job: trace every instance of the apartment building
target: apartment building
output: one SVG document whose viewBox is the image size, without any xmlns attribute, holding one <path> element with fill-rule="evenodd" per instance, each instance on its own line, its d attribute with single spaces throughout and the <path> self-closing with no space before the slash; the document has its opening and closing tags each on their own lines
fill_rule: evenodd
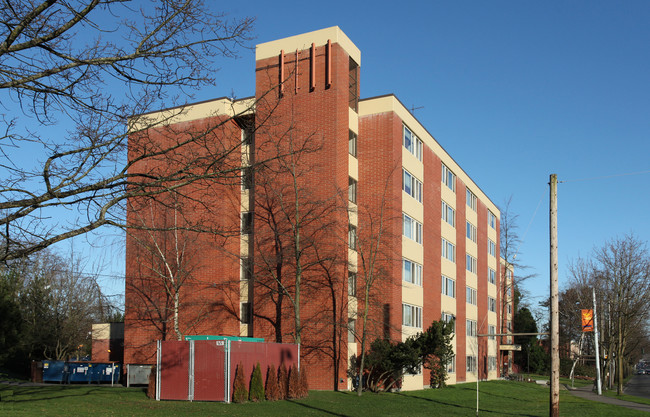
<svg viewBox="0 0 650 417">
<path fill-rule="evenodd" d="M 131 136 L 129 158 L 137 158 L 144 142 L 177 144 L 181 137 L 199 134 L 200 142 L 189 147 L 204 160 L 213 157 L 226 167 L 222 174 L 188 186 L 190 191 L 162 193 L 159 198 L 130 200 L 128 219 L 134 225 L 154 226 L 154 233 L 141 227 L 127 236 L 127 269 L 125 327 L 125 363 L 154 363 L 156 340 L 191 334 L 212 334 L 255 337 L 281 342 L 301 341 L 301 363 L 307 365 L 310 387 L 317 389 L 350 389 L 352 381 L 346 376 L 350 356 L 360 353 L 359 336 L 364 324 L 371 339 L 377 336 L 399 341 L 426 329 L 433 320 L 455 320 L 454 360 L 448 364 L 449 383 L 497 378 L 506 356 L 501 352 L 501 333 L 503 292 L 499 247 L 499 211 L 493 202 L 394 95 L 360 99 L 361 52 L 337 26 L 258 45 L 256 49 L 256 97 L 242 100 L 219 99 L 141 116 L 157 124 Z M 404 378 L 403 389 L 421 389 L 430 383 L 427 369 Z M 185 161 L 174 154 L 173 163 L 161 161 L 134 166 L 134 171 L 169 168 Z M 171 232 L 178 223 L 189 233 Z M 366 298 L 365 283 L 373 279 Z M 203 233 L 196 232 L 198 226 L 208 226 Z M 369 315 L 364 321 L 366 299 Z"/>
</svg>

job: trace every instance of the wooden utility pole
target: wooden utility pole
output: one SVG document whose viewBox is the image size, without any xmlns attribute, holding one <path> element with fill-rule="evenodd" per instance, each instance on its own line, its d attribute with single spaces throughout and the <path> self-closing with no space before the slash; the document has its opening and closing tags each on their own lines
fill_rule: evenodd
<svg viewBox="0 0 650 417">
<path fill-rule="evenodd" d="M 551 304 L 551 377 L 550 381 L 551 385 L 550 396 L 550 417 L 559 417 L 559 336 L 558 271 L 558 248 L 557 225 L 557 174 L 551 174 L 550 179 L 550 282 Z"/>
</svg>

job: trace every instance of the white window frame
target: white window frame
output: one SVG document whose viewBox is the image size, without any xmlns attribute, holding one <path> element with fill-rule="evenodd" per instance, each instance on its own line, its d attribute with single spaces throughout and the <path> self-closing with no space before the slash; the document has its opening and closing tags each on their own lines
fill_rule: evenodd
<svg viewBox="0 0 650 417">
<path fill-rule="evenodd" d="M 453 227 L 455 227 L 455 220 L 456 218 L 455 213 L 456 215 L 455 209 L 443 200 L 441 200 L 442 204 L 441 208 L 442 218 L 445 221 Z"/>
<path fill-rule="evenodd" d="M 466 356 L 466 372 L 473 373 L 477 372 L 477 358 L 474 356 Z"/>
<path fill-rule="evenodd" d="M 422 287 L 422 265 L 420 264 L 405 258 L 403 258 L 403 269 L 402 267 L 403 275 L 403 281 L 411 283 Z"/>
<path fill-rule="evenodd" d="M 477 209 L 477 198 L 475 194 L 468 188 L 466 190 L 466 199 L 467 205 L 474 211 L 478 210 Z"/>
<path fill-rule="evenodd" d="M 496 284 L 496 272 L 494 269 L 490 268 L 488 268 L 488 282 L 491 284 Z"/>
<path fill-rule="evenodd" d="M 453 331 L 455 334 L 455 322 L 456 318 L 454 314 L 444 312 L 442 313 L 441 314 L 441 321 L 448 322 L 452 322 L 453 324 Z"/>
<path fill-rule="evenodd" d="M 488 211 L 488 224 L 491 228 L 496 229 L 496 217 L 489 209 Z"/>
<path fill-rule="evenodd" d="M 456 262 L 456 249 L 455 245 L 444 238 L 441 238 L 441 254 L 442 258 L 444 258 L 452 262 Z"/>
<path fill-rule="evenodd" d="M 442 183 L 443 183 L 450 189 L 454 192 L 456 191 L 456 175 L 443 163 L 441 163 L 442 169 Z"/>
<path fill-rule="evenodd" d="M 441 284 L 442 282 L 441 293 L 444 295 L 451 297 L 451 298 L 455 298 L 456 294 L 456 281 L 452 278 L 442 275 Z"/>
<path fill-rule="evenodd" d="M 490 296 L 488 296 L 488 311 L 497 313 L 496 312 L 496 299 Z"/>
<path fill-rule="evenodd" d="M 496 244 L 493 240 L 489 239 L 488 240 L 488 251 L 489 255 L 496 257 Z"/>
<path fill-rule="evenodd" d="M 418 328 L 422 328 L 422 307 L 417 306 L 405 303 L 402 303 L 403 309 L 402 308 L 403 316 L 402 325 L 404 326 Z"/>
<path fill-rule="evenodd" d="M 489 372 L 498 370 L 497 369 L 497 360 L 496 356 L 488 356 L 487 371 Z"/>
<path fill-rule="evenodd" d="M 403 146 L 420 161 L 422 161 L 422 152 L 423 144 L 421 140 L 405 125 L 403 125 Z"/>
<path fill-rule="evenodd" d="M 456 356 L 454 355 L 448 359 L 447 366 L 447 372 L 448 374 L 455 373 L 456 371 L 455 363 L 456 361 Z"/>
<path fill-rule="evenodd" d="M 466 302 L 469 304 L 473 305 L 477 305 L 477 290 L 469 286 L 466 286 Z"/>
<path fill-rule="evenodd" d="M 491 340 L 496 340 L 496 326 L 494 325 L 488 325 L 488 339 Z"/>
<path fill-rule="evenodd" d="M 403 235 L 408 238 L 422 245 L 422 224 L 408 215 L 403 212 Z"/>
<path fill-rule="evenodd" d="M 466 319 L 466 336 L 471 337 L 477 337 L 477 321 L 475 320 L 470 319 Z"/>
<path fill-rule="evenodd" d="M 466 254 L 466 270 L 475 274 L 477 273 L 477 259 L 473 256 L 469 254 Z"/>
<path fill-rule="evenodd" d="M 468 221 L 466 221 L 466 237 L 475 243 L 477 242 L 477 229 L 475 225 Z"/>
<path fill-rule="evenodd" d="M 422 201 L 422 182 L 418 179 L 415 176 L 405 169 L 403 169 L 403 173 L 402 180 L 403 191 L 421 203 Z"/>
</svg>

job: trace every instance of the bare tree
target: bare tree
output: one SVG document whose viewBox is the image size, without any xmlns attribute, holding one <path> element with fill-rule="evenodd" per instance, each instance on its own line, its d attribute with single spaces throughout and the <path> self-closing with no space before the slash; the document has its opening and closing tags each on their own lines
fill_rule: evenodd
<svg viewBox="0 0 650 417">
<path fill-rule="evenodd" d="M 2 1 L 0 10 L 0 98 L 0 164 L 3 168 L 0 192 L 0 233 L 3 239 L 0 260 L 7 261 L 23 257 L 65 239 L 85 233 L 104 225 L 124 226 L 124 202 L 130 197 L 155 194 L 171 184 L 178 190 L 203 178 L 233 177 L 233 167 L 220 164 L 235 147 L 224 146 L 212 161 L 200 160 L 189 173 L 186 163 L 174 170 L 153 173 L 137 172 L 132 167 L 145 160 L 178 154 L 230 120 L 221 120 L 199 132 L 165 144 L 144 143 L 127 162 L 126 139 L 168 124 L 176 115 L 183 114 L 189 91 L 212 84 L 216 58 L 234 56 L 236 48 L 248 40 L 252 19 L 228 20 L 222 15 L 213 13 L 202 0 L 166 0 L 142 2 L 137 5 L 119 0 Z M 153 109 L 179 105 L 162 117 L 152 118 L 141 116 L 128 122 L 131 115 L 143 115 Z M 67 222 L 52 221 L 64 208 L 75 215 Z M 33 164 L 35 154 L 40 162 Z"/>
</svg>

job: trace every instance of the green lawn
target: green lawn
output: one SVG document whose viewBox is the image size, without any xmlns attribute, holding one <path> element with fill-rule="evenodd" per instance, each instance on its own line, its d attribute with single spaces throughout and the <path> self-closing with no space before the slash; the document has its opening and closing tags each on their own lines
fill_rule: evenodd
<svg viewBox="0 0 650 417">
<path fill-rule="evenodd" d="M 373 394 L 365 393 L 360 399 L 353 393 L 342 393 L 311 391 L 309 399 L 269 403 L 247 404 L 224 404 L 220 403 L 167 401 L 159 402 L 146 398 L 143 390 L 80 385 L 70 386 L 23 387 L 0 385 L 0 415 L 5 416 L 147 416 L 215 416 L 219 415 L 238 416 L 318 415 L 347 416 L 433 415 L 444 416 L 473 416 L 476 404 L 476 384 L 461 384 L 440 390 L 429 390 L 400 393 Z M 504 381 L 493 381 L 480 383 L 480 416 L 548 416 L 549 393 L 548 388 L 536 384 Z M 561 391 L 561 416 L 635 416 L 648 414 L 631 410 L 584 400 L 572 396 L 566 391 Z"/>
</svg>

